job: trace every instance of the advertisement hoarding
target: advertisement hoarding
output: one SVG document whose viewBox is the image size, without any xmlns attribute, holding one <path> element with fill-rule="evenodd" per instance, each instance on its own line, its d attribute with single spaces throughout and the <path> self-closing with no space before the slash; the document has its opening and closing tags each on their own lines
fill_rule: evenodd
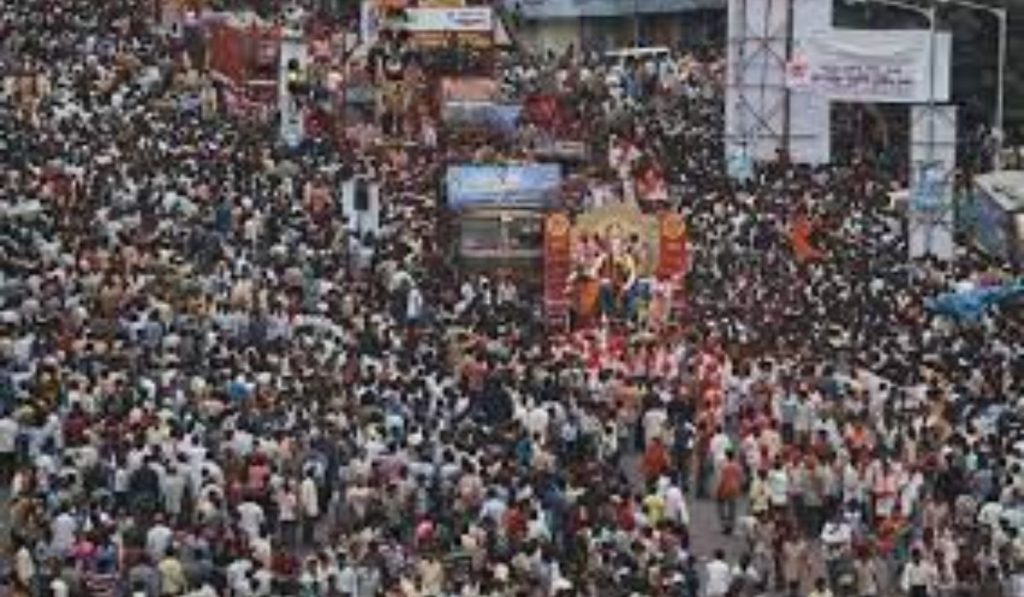
<svg viewBox="0 0 1024 597">
<path fill-rule="evenodd" d="M 560 164 L 526 164 L 524 165 L 500 165 L 496 166 L 468 165 L 449 167 L 446 176 L 447 201 L 450 207 L 458 209 L 479 205 L 517 204 L 523 206 L 548 206 L 558 201 L 561 192 L 562 168 Z"/>
<path fill-rule="evenodd" d="M 404 13 L 403 28 L 413 33 L 425 32 L 487 33 L 493 32 L 493 11 L 490 7 L 435 8 L 407 8 Z"/>
<path fill-rule="evenodd" d="M 455 127 L 477 127 L 505 134 L 511 134 L 516 131 L 522 110 L 521 106 L 499 104 L 491 102 L 453 102 L 445 103 L 442 113 L 442 118 L 447 125 Z"/>
</svg>

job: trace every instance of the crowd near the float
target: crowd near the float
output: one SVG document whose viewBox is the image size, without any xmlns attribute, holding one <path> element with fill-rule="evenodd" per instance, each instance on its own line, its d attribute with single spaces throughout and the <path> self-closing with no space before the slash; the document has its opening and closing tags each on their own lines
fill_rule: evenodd
<svg viewBox="0 0 1024 597">
<path fill-rule="evenodd" d="M 934 296 L 1012 282 L 1004 265 L 961 248 L 953 262 L 908 258 L 904 221 L 889 199 L 907 177 L 868 151 L 829 167 L 805 168 L 780 160 L 758 166 L 743 183 L 727 177 L 722 144 L 725 64 L 719 48 L 611 60 L 594 52 L 536 53 L 520 47 L 501 50 L 494 68 L 509 101 L 540 93 L 555 98 L 559 118 L 550 126 L 522 123 L 512 136 L 462 138 L 414 100 L 366 119 L 327 118 L 298 148 L 281 144 L 276 122 L 228 109 L 229 91 L 181 31 L 155 28 L 150 1 L 2 0 L 0 4 L 2 206 L 0 237 L 0 473 L 4 485 L 2 594 L 16 596 L 534 596 L 1024 596 L 1024 358 L 1020 309 L 1008 300 L 962 320 L 932 308 Z M 655 172 L 668 184 L 657 206 L 685 217 L 691 264 L 682 290 L 686 306 L 655 327 L 638 313 L 620 310 L 567 330 L 553 329 L 543 315 L 536 270 L 470 273 L 452 265 L 438 180 L 448 163 L 528 161 L 553 134 L 585 141 L 590 155 L 564 205 L 573 212 L 639 201 L 637 173 Z M 347 231 L 340 188 L 357 173 L 379 185 L 383 224 L 375 234 Z M 397 78 L 425 80 L 417 52 L 386 46 L 355 67 L 378 79 L 397 61 Z M 690 518 L 696 510 L 718 513 L 712 522 Z"/>
</svg>

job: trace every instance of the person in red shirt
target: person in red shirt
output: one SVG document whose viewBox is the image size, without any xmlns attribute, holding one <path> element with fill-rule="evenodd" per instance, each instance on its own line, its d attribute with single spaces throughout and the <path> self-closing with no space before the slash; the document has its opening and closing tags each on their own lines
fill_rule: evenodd
<svg viewBox="0 0 1024 597">
<path fill-rule="evenodd" d="M 742 492 L 743 480 L 743 470 L 731 449 L 727 454 L 726 461 L 722 464 L 719 472 L 717 489 L 715 494 L 723 534 L 730 535 L 733 531 L 736 519 L 736 503 Z"/>
<path fill-rule="evenodd" d="M 665 445 L 660 437 L 655 437 L 648 445 L 643 458 L 643 468 L 646 480 L 649 483 L 653 482 L 660 478 L 669 469 L 669 457 Z"/>
<path fill-rule="evenodd" d="M 528 529 L 527 520 L 519 504 L 514 502 L 505 512 L 503 518 L 503 523 L 506 534 L 511 542 L 515 543 L 525 538 Z"/>
</svg>

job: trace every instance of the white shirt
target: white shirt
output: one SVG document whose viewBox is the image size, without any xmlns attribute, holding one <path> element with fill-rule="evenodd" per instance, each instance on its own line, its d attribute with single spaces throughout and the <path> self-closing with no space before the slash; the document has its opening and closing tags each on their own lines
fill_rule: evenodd
<svg viewBox="0 0 1024 597">
<path fill-rule="evenodd" d="M 15 569 L 18 580 L 29 586 L 36 573 L 36 567 L 29 548 L 23 547 L 16 553 Z"/>
<path fill-rule="evenodd" d="M 728 437 L 728 436 L 723 433 L 718 433 L 712 437 L 709 447 L 710 451 L 713 456 L 715 463 L 723 463 L 726 459 L 726 454 L 731 446 L 731 442 Z"/>
<path fill-rule="evenodd" d="M 162 524 L 153 527 L 148 531 L 146 541 L 146 551 L 153 561 L 158 561 L 162 559 L 171 543 L 173 536 L 173 531 L 168 527 Z"/>
<path fill-rule="evenodd" d="M 664 428 L 668 418 L 667 412 L 663 409 L 659 408 L 648 410 L 644 415 L 643 420 L 643 425 L 645 436 L 645 441 L 648 445 L 656 438 L 665 439 L 665 432 Z"/>
<path fill-rule="evenodd" d="M 318 494 L 316 484 L 311 477 L 306 477 L 302 482 L 300 486 L 300 501 L 303 513 L 307 516 L 315 518 L 319 516 L 319 509 Z"/>
<path fill-rule="evenodd" d="M 264 521 L 264 513 L 262 508 L 258 504 L 248 501 L 238 505 L 239 523 L 239 527 L 251 538 L 259 537 L 259 531 L 260 527 Z"/>
<path fill-rule="evenodd" d="M 689 525 L 689 515 L 685 497 L 682 491 L 678 486 L 672 485 L 665 492 L 664 497 L 666 518 L 685 525 Z"/>
<path fill-rule="evenodd" d="M 246 578 L 247 572 L 253 568 L 252 562 L 247 559 L 237 559 L 227 566 L 225 573 L 228 586 L 237 592 Z"/>
<path fill-rule="evenodd" d="M 849 546 L 852 539 L 852 531 L 849 525 L 844 522 L 830 522 L 825 525 L 821 535 L 821 540 L 825 544 L 827 557 L 841 557 Z"/>
<path fill-rule="evenodd" d="M 60 578 L 56 578 L 50 584 L 51 594 L 55 597 L 68 597 L 70 593 L 69 588 L 66 582 Z"/>
<path fill-rule="evenodd" d="M 254 439 L 252 434 L 244 431 L 236 430 L 232 439 L 231 448 L 238 456 L 248 456 L 253 451 Z"/>
<path fill-rule="evenodd" d="M 74 544 L 76 530 L 78 525 L 74 517 L 65 512 L 58 515 L 51 524 L 52 538 L 51 544 L 55 552 L 62 553 L 71 549 Z"/>
<path fill-rule="evenodd" d="M 418 319 L 422 313 L 424 303 L 422 294 L 417 287 L 414 287 L 409 290 L 407 297 L 406 318 L 413 320 Z"/>
<path fill-rule="evenodd" d="M 4 417 L 0 419 L 0 454 L 13 454 L 16 449 L 16 440 L 19 429 L 18 423 L 12 417 Z"/>
<path fill-rule="evenodd" d="M 906 564 L 902 573 L 900 583 L 903 590 L 909 592 L 909 590 L 915 587 L 925 587 L 930 591 L 935 585 L 938 579 L 938 573 L 934 565 L 928 562 L 923 561 L 919 564 L 912 561 Z"/>
<path fill-rule="evenodd" d="M 290 491 L 282 491 L 279 495 L 278 499 L 279 519 L 284 522 L 293 522 L 297 520 L 298 500 L 294 492 Z"/>
<path fill-rule="evenodd" d="M 163 476 L 161 485 L 166 507 L 171 514 L 177 514 L 181 511 L 182 501 L 184 497 L 186 482 L 186 477 L 179 471 L 166 474 Z"/>
<path fill-rule="evenodd" d="M 530 410 L 527 416 L 526 426 L 532 436 L 537 436 L 543 439 L 546 435 L 549 424 L 549 414 L 545 408 L 538 406 Z"/>
<path fill-rule="evenodd" d="M 779 468 L 774 468 L 768 472 L 767 480 L 771 503 L 775 506 L 784 506 L 788 503 L 789 485 L 788 475 L 785 469 Z"/>
<path fill-rule="evenodd" d="M 706 593 L 708 597 L 720 597 L 727 594 L 732 580 L 732 573 L 728 564 L 721 560 L 716 559 L 708 562 L 706 566 L 707 576 L 707 582 Z"/>
</svg>

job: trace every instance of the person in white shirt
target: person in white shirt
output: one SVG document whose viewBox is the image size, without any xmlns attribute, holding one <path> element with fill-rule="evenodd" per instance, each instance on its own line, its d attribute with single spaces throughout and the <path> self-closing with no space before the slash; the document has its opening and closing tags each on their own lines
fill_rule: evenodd
<svg viewBox="0 0 1024 597">
<path fill-rule="evenodd" d="M 263 509 L 259 504 L 251 501 L 245 501 L 237 506 L 239 519 L 238 524 L 239 528 L 247 534 L 250 540 L 257 538 L 260 534 L 260 529 L 265 521 Z"/>
<path fill-rule="evenodd" d="M 10 479 L 13 473 L 16 455 L 17 439 L 19 431 L 19 425 L 15 419 L 8 414 L 0 417 L 0 484 L 6 484 Z"/>
<path fill-rule="evenodd" d="M 233 592 L 245 592 L 248 587 L 248 574 L 254 567 L 252 561 L 246 558 L 240 558 L 235 560 L 225 568 L 225 573 L 227 584 Z"/>
<path fill-rule="evenodd" d="M 67 583 L 64 579 L 58 577 L 51 581 L 50 586 L 51 595 L 54 597 L 69 597 L 70 593 L 70 589 Z"/>
<path fill-rule="evenodd" d="M 687 527 L 690 522 L 690 518 L 684 493 L 678 485 L 669 481 L 665 478 L 662 478 L 663 494 L 663 498 L 665 505 L 665 517 L 669 520 Z"/>
<path fill-rule="evenodd" d="M 418 286 L 414 285 L 409 289 L 406 298 L 406 321 L 408 325 L 416 325 L 420 320 L 423 314 L 424 304 L 424 298 Z"/>
<path fill-rule="evenodd" d="M 649 445 L 657 438 L 666 440 L 665 426 L 668 419 L 668 415 L 665 409 L 660 407 L 656 407 L 648 410 L 644 415 L 642 421 L 644 434 L 645 446 Z"/>
<path fill-rule="evenodd" d="M 723 463 L 726 459 L 727 452 L 731 449 L 732 443 L 725 431 L 720 425 L 710 440 L 709 449 L 713 459 L 713 463 L 716 467 Z"/>
<path fill-rule="evenodd" d="M 911 555 L 911 561 L 904 566 L 900 580 L 901 590 L 910 597 L 929 597 L 936 594 L 935 589 L 938 583 L 938 571 L 934 564 L 923 559 L 920 549 L 913 549 Z"/>
<path fill-rule="evenodd" d="M 539 404 L 532 407 L 527 414 L 526 426 L 532 437 L 539 439 L 541 444 L 546 444 L 547 435 L 550 419 L 550 415 L 547 409 L 542 405 Z"/>
<path fill-rule="evenodd" d="M 182 597 L 217 597 L 216 591 L 213 587 L 208 584 L 204 584 L 203 586 L 196 590 L 188 593 Z"/>
<path fill-rule="evenodd" d="M 303 517 L 303 541 L 305 545 L 310 545 L 314 542 L 315 528 L 320 516 L 320 511 L 318 489 L 311 470 L 307 470 L 305 477 L 300 485 L 299 500 Z"/>
<path fill-rule="evenodd" d="M 720 549 L 715 551 L 713 559 L 706 564 L 706 574 L 707 578 L 706 593 L 707 597 L 723 597 L 728 594 L 732 583 L 732 569 L 726 561 L 724 552 Z"/>
<path fill-rule="evenodd" d="M 65 554 L 73 547 L 75 539 L 75 535 L 78 529 L 78 524 L 72 513 L 65 510 L 55 517 L 51 524 L 51 548 L 54 554 Z"/>
<path fill-rule="evenodd" d="M 172 521 L 178 520 L 183 510 L 183 504 L 187 480 L 185 476 L 181 471 L 179 467 L 175 465 L 171 465 L 161 479 L 161 483 L 164 507 L 168 515 Z"/>
<path fill-rule="evenodd" d="M 825 578 L 818 578 L 815 582 L 815 587 L 808 595 L 808 597 L 832 597 L 833 595 L 832 591 L 828 588 L 828 584 Z"/>
<path fill-rule="evenodd" d="M 35 575 L 36 577 L 36 565 L 30 548 L 26 545 L 22 545 L 15 554 L 15 573 L 18 583 L 25 587 L 29 587 L 33 586 Z"/>
<path fill-rule="evenodd" d="M 297 542 L 296 532 L 297 528 L 299 509 L 299 501 L 291 481 L 287 481 L 286 483 L 277 494 L 278 516 L 280 537 L 283 545 L 290 549 L 294 549 Z"/>
<path fill-rule="evenodd" d="M 843 517 L 841 513 L 837 513 L 832 520 L 826 523 L 821 534 L 821 539 L 824 549 L 824 556 L 829 582 L 834 585 L 837 580 L 841 566 L 850 551 L 852 539 L 852 529 Z"/>
<path fill-rule="evenodd" d="M 173 539 L 173 532 L 159 516 L 147 533 L 146 540 L 146 550 L 148 554 L 153 562 L 159 562 L 164 556 Z"/>
</svg>

